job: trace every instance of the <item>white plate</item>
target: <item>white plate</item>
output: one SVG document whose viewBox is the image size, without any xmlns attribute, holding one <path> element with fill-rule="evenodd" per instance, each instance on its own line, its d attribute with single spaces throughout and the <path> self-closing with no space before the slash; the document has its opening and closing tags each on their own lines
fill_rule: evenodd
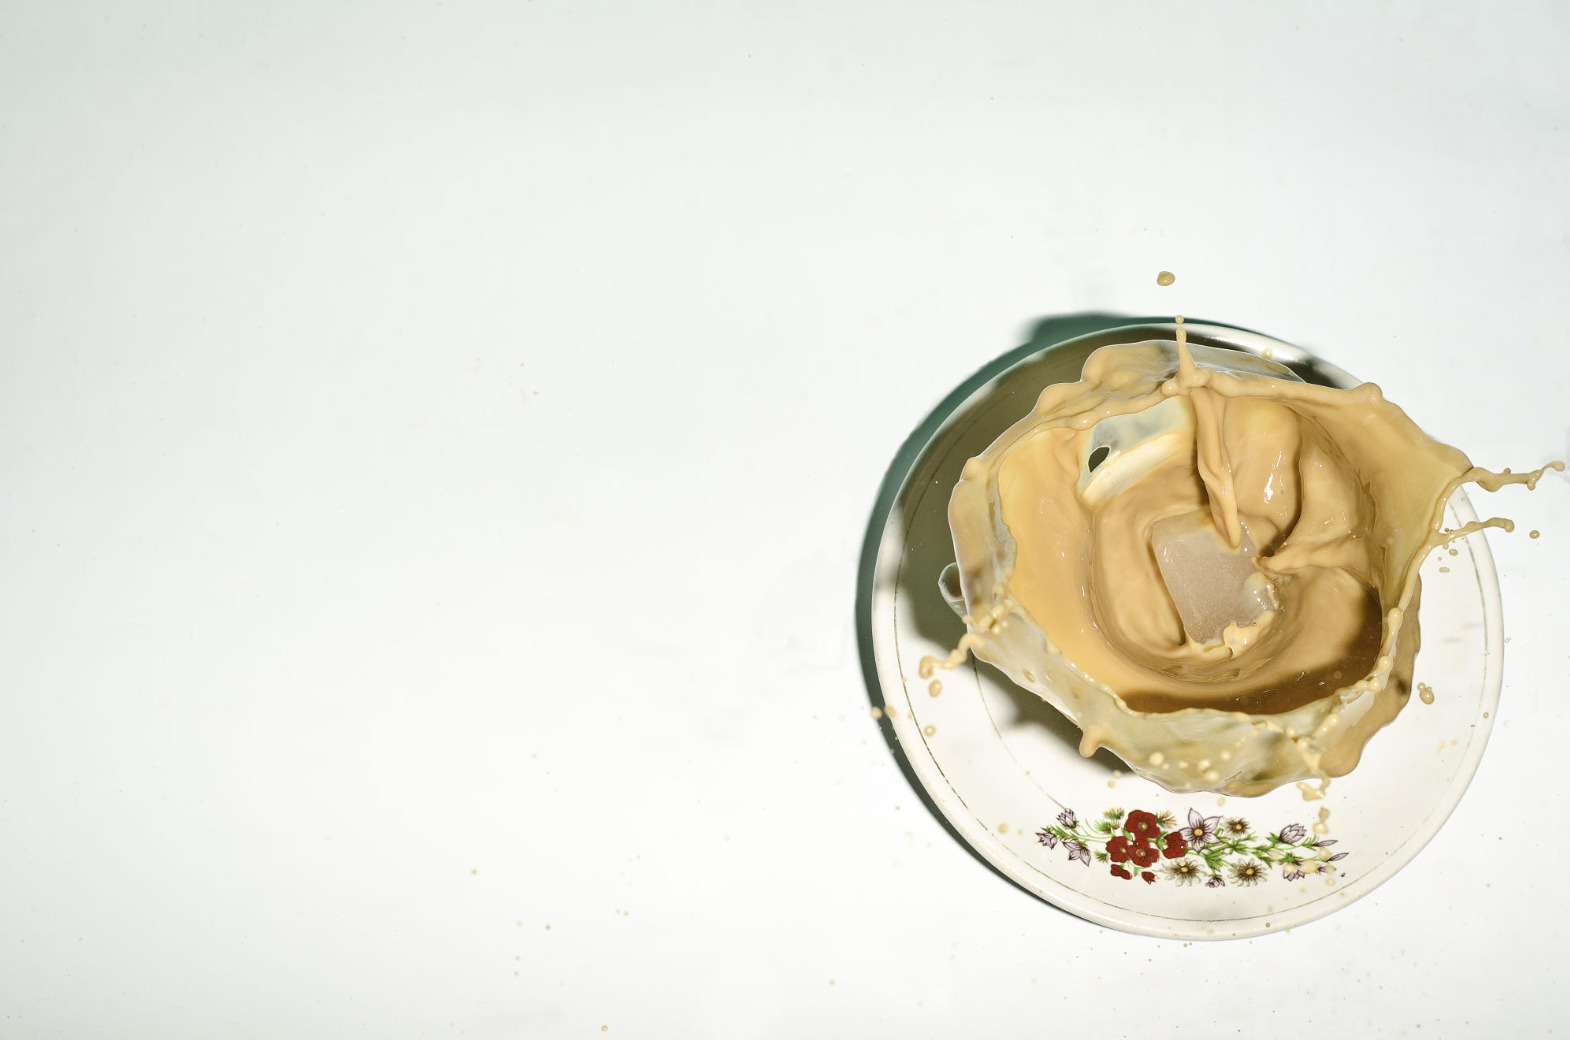
<svg viewBox="0 0 1570 1040">
<path fill-rule="evenodd" d="M 1332 783 L 1324 800 L 1306 801 L 1293 785 L 1254 799 L 1174 794 L 1135 776 L 1106 750 L 1087 760 L 1077 753 L 1078 730 L 1051 707 L 975 660 L 940 675 L 943 690 L 935 697 L 916 669 L 923 655 L 944 656 L 964 631 L 938 592 L 938 573 L 954 558 L 945 510 L 961 466 L 1028 410 L 1044 385 L 1077 378 L 1084 358 L 1099 345 L 1171 337 L 1172 325 L 1122 326 L 1004 358 L 954 392 L 913 437 L 890 470 L 867 543 L 858 608 L 869 690 L 913 778 L 958 837 L 1006 877 L 1049 902 L 1090 921 L 1137 933 L 1185 939 L 1240 938 L 1301 925 L 1349 904 L 1395 874 L 1435 834 L 1458 802 L 1481 759 L 1501 689 L 1502 636 L 1498 588 L 1490 553 L 1481 533 L 1458 540 L 1423 565 L 1422 640 L 1414 681 L 1432 686 L 1433 703 L 1414 697 L 1393 723 L 1371 740 L 1356 771 Z M 1161 815 L 1163 831 L 1190 826 L 1192 814 L 1212 828 L 1243 820 L 1241 841 L 1203 846 L 1221 856 L 1162 859 L 1149 869 L 1154 881 L 1113 877 L 1097 822 L 1138 810 Z M 1285 343 L 1223 325 L 1186 324 L 1191 341 L 1270 355 L 1314 381 L 1353 386 L 1350 376 Z M 1446 511 L 1448 528 L 1476 517 L 1459 491 Z M 1184 884 L 1167 869 L 1186 862 L 1197 868 L 1195 878 Z M 1282 863 L 1285 852 L 1320 865 Z M 1314 834 L 1324 809 L 1328 833 Z"/>
</svg>

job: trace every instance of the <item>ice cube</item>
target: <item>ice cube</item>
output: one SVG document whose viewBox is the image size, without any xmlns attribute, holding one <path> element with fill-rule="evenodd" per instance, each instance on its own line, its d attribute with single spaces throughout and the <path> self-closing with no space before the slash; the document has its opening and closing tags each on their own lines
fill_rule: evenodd
<svg viewBox="0 0 1570 1040">
<path fill-rule="evenodd" d="M 1187 635 L 1197 643 L 1217 642 L 1228 624 L 1247 625 L 1274 606 L 1269 585 L 1253 565 L 1259 551 L 1244 525 L 1238 549 L 1229 546 L 1206 514 L 1195 513 L 1159 520 L 1152 526 L 1151 543 L 1163 581 L 1177 609 Z"/>
</svg>

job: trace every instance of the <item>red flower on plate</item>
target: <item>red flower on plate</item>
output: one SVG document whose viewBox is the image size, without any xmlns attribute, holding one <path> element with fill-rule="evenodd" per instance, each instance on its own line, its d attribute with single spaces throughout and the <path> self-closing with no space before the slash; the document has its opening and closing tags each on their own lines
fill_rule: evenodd
<svg viewBox="0 0 1570 1040">
<path fill-rule="evenodd" d="M 1110 869 L 1112 875 L 1125 879 L 1132 879 L 1132 874 L 1127 870 L 1122 867 L 1113 865 Z"/>
<path fill-rule="evenodd" d="M 1129 813 L 1124 825 L 1125 829 L 1132 833 L 1136 839 L 1149 840 L 1158 837 L 1160 833 L 1160 828 L 1156 815 L 1143 810 L 1136 810 Z"/>
<path fill-rule="evenodd" d="M 1154 873 L 1149 871 L 1145 871 L 1140 874 L 1141 879 L 1143 880 L 1148 884 L 1154 883 L 1156 879 Z"/>
<path fill-rule="evenodd" d="M 1107 851 L 1111 859 L 1115 863 L 1127 862 L 1130 857 L 1130 842 L 1122 836 L 1114 836 L 1107 842 Z"/>
<path fill-rule="evenodd" d="M 1179 831 L 1174 830 L 1166 835 L 1164 848 L 1162 850 L 1162 856 L 1168 859 L 1179 859 L 1188 853 L 1188 845 Z"/>
<path fill-rule="evenodd" d="M 1132 845 L 1129 851 L 1129 857 L 1139 868 L 1148 868 L 1157 862 L 1159 855 L 1155 848 L 1147 842 L 1142 841 Z"/>
</svg>

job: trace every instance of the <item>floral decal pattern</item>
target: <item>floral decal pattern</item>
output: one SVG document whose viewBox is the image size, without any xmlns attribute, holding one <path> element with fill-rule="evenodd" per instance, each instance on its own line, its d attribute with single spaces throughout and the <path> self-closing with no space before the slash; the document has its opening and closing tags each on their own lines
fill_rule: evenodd
<svg viewBox="0 0 1570 1040">
<path fill-rule="evenodd" d="M 1301 823 L 1290 823 L 1275 832 L 1258 836 L 1248 821 L 1240 817 L 1205 816 L 1191 807 L 1184 827 L 1171 814 L 1110 808 L 1094 821 L 1081 821 L 1072 809 L 1064 809 L 1055 822 L 1036 832 L 1038 842 L 1049 849 L 1064 848 L 1070 861 L 1107 863 L 1113 876 L 1132 881 L 1136 876 L 1150 885 L 1163 878 L 1177 885 L 1201 884 L 1214 889 L 1230 884 L 1254 886 L 1274 872 L 1287 881 L 1337 872 L 1333 864 L 1347 856 L 1346 852 L 1330 853 L 1337 840 L 1317 836 Z"/>
</svg>

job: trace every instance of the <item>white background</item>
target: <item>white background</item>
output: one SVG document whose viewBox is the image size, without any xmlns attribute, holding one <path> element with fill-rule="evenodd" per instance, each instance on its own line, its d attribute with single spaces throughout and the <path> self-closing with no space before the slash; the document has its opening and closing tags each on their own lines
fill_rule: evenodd
<svg viewBox="0 0 1570 1040">
<path fill-rule="evenodd" d="M 1285 1036 L 1309 1027 L 1383 1036 L 1536 1036 L 1555 1025 L 1567 910 L 1563 786 L 1570 482 L 1474 500 L 1521 521 L 1516 535 L 1493 537 L 1510 640 L 1499 726 L 1468 797 L 1428 849 L 1373 896 L 1287 935 L 1195 946 L 1101 930 L 1035 900 L 982 867 L 925 812 L 878 735 L 858 665 L 852 605 L 860 544 L 883 470 L 906 435 L 950 388 L 1052 315 L 1091 310 L 1217 318 L 1299 343 L 1368 380 L 1482 465 L 1526 467 L 1565 454 L 1570 392 L 1570 18 L 1562 4 L 1348 3 L 1332 14 L 1258 3 L 487 2 L 23 4 L 0 11 L 0 1035 L 27 1037 L 610 1037 Z"/>
</svg>

